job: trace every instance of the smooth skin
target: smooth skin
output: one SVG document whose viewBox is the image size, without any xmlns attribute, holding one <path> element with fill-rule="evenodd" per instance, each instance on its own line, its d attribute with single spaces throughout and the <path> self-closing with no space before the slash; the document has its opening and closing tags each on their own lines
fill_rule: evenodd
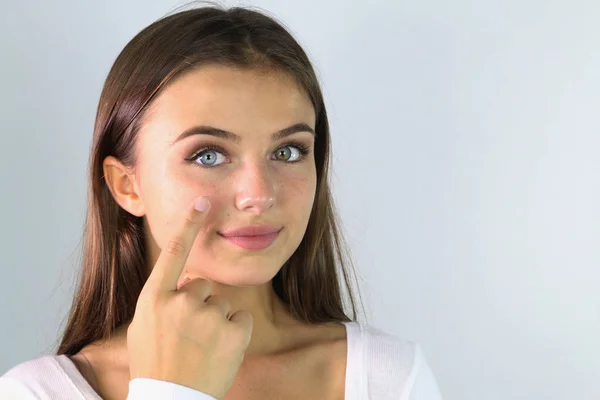
<svg viewBox="0 0 600 400">
<path fill-rule="evenodd" d="M 316 189 L 316 171 L 314 159 L 314 136 L 309 130 L 300 130 L 284 138 L 274 138 L 272 134 L 299 123 L 315 129 L 315 112 L 304 92 L 287 75 L 269 70 L 248 70 L 214 65 L 202 67 L 177 78 L 155 100 L 142 124 L 137 143 L 136 166 L 130 169 L 112 157 L 106 157 L 104 168 L 107 184 L 119 205 L 132 214 L 144 218 L 151 277 L 140 298 L 133 321 L 120 327 L 107 342 L 91 344 L 71 358 L 92 387 L 106 400 L 126 399 L 129 380 L 137 376 L 157 376 L 228 399 L 344 399 L 347 343 L 345 329 L 340 323 L 308 324 L 295 320 L 272 289 L 271 281 L 302 240 L 310 217 Z M 277 225 L 283 228 L 278 238 L 268 249 L 249 252 L 225 240 L 218 233 L 256 223 Z M 236 138 L 193 135 L 178 141 L 181 133 L 200 125 L 213 127 L 236 134 Z M 197 197 L 206 197 L 210 203 L 210 210 L 200 216 L 201 224 L 186 214 Z M 192 156 L 210 144 L 223 149 L 192 161 Z M 309 148 L 309 154 L 300 160 L 298 149 L 291 141 Z M 293 163 L 276 157 L 283 151 L 299 162 Z M 186 276 L 191 279 L 178 291 L 177 284 Z M 215 162 L 210 167 L 202 163 L 207 160 Z"/>
</svg>

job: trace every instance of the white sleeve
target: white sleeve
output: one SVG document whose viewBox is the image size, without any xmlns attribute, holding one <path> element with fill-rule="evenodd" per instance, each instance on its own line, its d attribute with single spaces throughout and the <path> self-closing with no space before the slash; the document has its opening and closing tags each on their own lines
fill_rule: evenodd
<svg viewBox="0 0 600 400">
<path fill-rule="evenodd" d="M 0 399 L 5 400 L 38 400 L 38 397 L 32 392 L 21 382 L 15 379 L 7 377 L 0 377 Z"/>
<path fill-rule="evenodd" d="M 428 364 L 421 351 L 420 346 L 418 346 L 415 362 L 415 368 L 417 369 L 415 379 L 408 397 L 409 400 L 443 400 L 436 380 Z"/>
<path fill-rule="evenodd" d="M 134 378 L 129 383 L 129 392 L 127 400 L 217 400 L 212 396 L 185 386 L 180 385 L 170 382 L 147 378 Z"/>
</svg>

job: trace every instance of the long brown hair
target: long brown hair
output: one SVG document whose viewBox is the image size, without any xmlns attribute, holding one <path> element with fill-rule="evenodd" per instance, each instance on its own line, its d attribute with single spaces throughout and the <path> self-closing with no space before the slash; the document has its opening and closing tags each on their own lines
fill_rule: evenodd
<svg viewBox="0 0 600 400">
<path fill-rule="evenodd" d="M 134 145 L 144 113 L 162 89 L 182 73 L 209 63 L 244 68 L 268 68 L 288 74 L 305 90 L 313 104 L 316 115 L 315 159 L 317 174 L 317 191 L 306 233 L 298 248 L 273 279 L 272 284 L 275 292 L 289 308 L 294 317 L 309 323 L 357 320 L 356 294 L 350 278 L 356 276 L 344 244 L 329 185 L 330 136 L 327 115 L 318 79 L 306 53 L 288 31 L 273 18 L 254 10 L 239 7 L 227 9 L 212 5 L 178 12 L 160 19 L 144 29 L 129 42 L 118 56 L 107 77 L 98 106 L 90 158 L 88 200 L 83 242 L 82 265 L 78 285 L 66 326 L 56 354 L 74 355 L 91 342 L 108 339 L 116 328 L 132 319 L 139 294 L 148 276 L 143 218 L 130 215 L 115 202 L 104 180 L 102 162 L 108 156 L 114 156 L 127 166 L 135 165 Z M 346 312 L 348 306 L 353 314 L 349 317 Z"/>
</svg>

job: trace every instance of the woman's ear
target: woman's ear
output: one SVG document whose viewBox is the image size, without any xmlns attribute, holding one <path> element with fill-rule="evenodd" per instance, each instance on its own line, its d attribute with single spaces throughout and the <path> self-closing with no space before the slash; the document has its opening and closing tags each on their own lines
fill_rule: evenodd
<svg viewBox="0 0 600 400">
<path fill-rule="evenodd" d="M 129 168 L 125 166 L 116 158 L 112 156 L 107 156 L 103 162 L 103 169 L 105 181 L 115 200 L 124 210 L 135 216 L 141 217 L 145 215 L 145 211 L 143 203 L 139 193 L 139 189 L 137 186 L 134 173 Z"/>
</svg>

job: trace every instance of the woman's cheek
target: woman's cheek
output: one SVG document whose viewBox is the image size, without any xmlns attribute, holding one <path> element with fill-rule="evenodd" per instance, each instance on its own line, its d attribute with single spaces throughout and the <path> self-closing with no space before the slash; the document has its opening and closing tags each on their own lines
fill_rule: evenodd
<svg viewBox="0 0 600 400">
<path fill-rule="evenodd" d="M 288 176 L 285 182 L 285 190 L 281 192 L 285 192 L 285 197 L 294 203 L 296 207 L 301 206 L 312 208 L 312 204 L 314 200 L 316 188 L 316 179 L 310 175 L 304 174 L 294 175 Z M 297 204 L 302 203 L 304 204 Z"/>
<path fill-rule="evenodd" d="M 170 203 L 175 208 L 183 210 L 187 209 L 197 197 L 205 197 L 209 200 L 211 207 L 203 222 L 201 232 L 216 229 L 215 226 L 218 222 L 218 218 L 220 211 L 225 207 L 226 195 L 225 191 L 228 186 L 214 179 L 201 178 L 197 177 L 193 179 L 180 180 L 176 186 L 171 190 L 175 195 L 170 199 Z"/>
</svg>

